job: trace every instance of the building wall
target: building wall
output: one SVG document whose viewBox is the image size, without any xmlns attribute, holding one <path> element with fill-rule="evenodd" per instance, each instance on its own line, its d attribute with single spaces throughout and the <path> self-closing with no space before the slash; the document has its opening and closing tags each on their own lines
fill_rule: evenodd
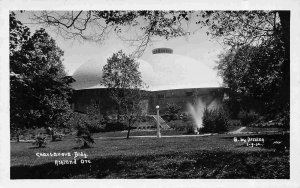
<svg viewBox="0 0 300 188">
<path fill-rule="evenodd" d="M 161 114 L 164 114 L 168 103 L 172 103 L 176 104 L 180 106 L 183 112 L 187 111 L 187 103 L 195 104 L 200 98 L 204 105 L 209 105 L 213 103 L 216 106 L 220 105 L 223 99 L 224 93 L 224 88 L 196 88 L 194 89 L 180 89 L 172 90 L 154 91 L 148 93 L 148 98 L 142 101 L 143 109 L 143 114 L 156 114 L 156 105 L 159 105 Z M 74 111 L 85 113 L 88 106 L 94 103 L 99 104 L 100 108 L 100 113 L 115 113 L 117 108 L 117 107 L 109 97 L 106 89 L 91 89 L 87 90 L 75 90 L 73 99 L 74 103 Z"/>
<path fill-rule="evenodd" d="M 87 109 L 87 107 L 93 104 L 94 103 L 99 105 L 100 107 L 100 113 L 109 112 L 107 113 L 112 113 L 115 111 L 116 107 L 116 106 L 112 100 L 109 97 L 108 93 L 106 89 L 88 89 L 86 90 L 75 90 L 74 93 L 73 97 L 74 107 L 74 111 L 84 113 L 86 113 Z"/>
<path fill-rule="evenodd" d="M 197 103 L 199 99 L 200 99 L 202 103 L 207 106 L 212 104 L 216 107 L 220 105 L 223 99 L 224 93 L 224 89 L 220 88 L 195 88 L 191 89 L 182 89 L 172 90 L 156 91 L 152 93 L 149 103 L 149 113 L 155 113 L 156 109 L 155 108 L 156 104 L 160 106 L 160 111 L 163 115 L 166 111 L 167 106 L 168 102 L 169 104 L 173 103 L 181 107 L 182 111 L 183 112 L 187 112 L 187 104 L 189 103 L 193 104 Z"/>
</svg>

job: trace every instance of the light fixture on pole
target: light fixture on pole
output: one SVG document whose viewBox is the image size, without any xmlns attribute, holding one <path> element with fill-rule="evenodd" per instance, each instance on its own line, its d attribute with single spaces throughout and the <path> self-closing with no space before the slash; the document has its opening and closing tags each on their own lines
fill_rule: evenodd
<svg viewBox="0 0 300 188">
<path fill-rule="evenodd" d="M 161 136 L 160 129 L 159 116 L 159 105 L 156 106 L 157 114 L 157 137 L 160 138 Z"/>
</svg>

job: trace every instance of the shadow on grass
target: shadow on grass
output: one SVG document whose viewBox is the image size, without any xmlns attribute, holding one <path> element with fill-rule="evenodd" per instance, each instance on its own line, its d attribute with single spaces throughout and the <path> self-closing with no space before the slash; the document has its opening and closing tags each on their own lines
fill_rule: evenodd
<svg viewBox="0 0 300 188">
<path fill-rule="evenodd" d="M 75 146 L 77 147 L 75 147 L 71 148 L 76 150 L 77 149 L 89 149 L 94 147 L 90 146 Z"/>
<path fill-rule="evenodd" d="M 46 148 L 46 146 L 42 146 L 40 147 L 36 146 L 32 146 L 27 149 L 37 149 Z"/>
<path fill-rule="evenodd" d="M 54 162 L 35 166 L 15 166 L 11 167 L 11 179 L 52 179 L 75 178 L 151 178 L 212 178 L 210 179 L 220 178 L 224 179 L 229 178 L 243 178 L 254 179 L 258 178 L 277 179 L 287 179 L 290 177 L 289 172 L 289 153 L 280 155 L 269 152 L 257 152 L 241 153 L 206 151 L 195 151 L 187 153 L 181 153 L 177 152 L 161 155 L 131 156 L 117 156 L 94 159 L 91 159 L 92 164 L 82 164 L 79 159 L 76 164 L 69 164 L 56 166 Z"/>
</svg>

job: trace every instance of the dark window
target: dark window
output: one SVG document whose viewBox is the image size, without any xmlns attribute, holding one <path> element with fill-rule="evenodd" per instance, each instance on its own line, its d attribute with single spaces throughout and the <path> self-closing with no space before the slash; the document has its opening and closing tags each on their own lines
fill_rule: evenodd
<svg viewBox="0 0 300 188">
<path fill-rule="evenodd" d="M 192 96 L 193 94 L 193 92 L 186 92 L 186 96 Z"/>
<path fill-rule="evenodd" d="M 164 95 L 162 94 L 160 94 L 156 97 L 159 99 L 165 98 L 164 97 Z"/>
</svg>

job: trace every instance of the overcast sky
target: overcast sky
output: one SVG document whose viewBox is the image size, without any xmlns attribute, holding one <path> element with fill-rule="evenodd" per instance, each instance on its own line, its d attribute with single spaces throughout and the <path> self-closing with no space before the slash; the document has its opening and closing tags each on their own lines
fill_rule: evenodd
<svg viewBox="0 0 300 188">
<path fill-rule="evenodd" d="M 207 36 L 205 29 L 200 29 L 199 26 L 194 25 L 189 28 L 191 35 L 184 37 L 180 37 L 173 39 L 168 40 L 161 38 L 157 38 L 147 49 L 141 58 L 146 60 L 150 57 L 152 49 L 158 47 L 165 47 L 172 48 L 175 54 L 185 55 L 191 57 L 195 59 L 201 63 L 206 65 L 212 68 L 216 65 L 217 56 L 222 50 L 222 46 L 216 41 Z M 135 48 L 131 46 L 117 37 L 112 34 L 102 45 L 91 42 L 85 42 L 81 43 L 77 41 L 68 40 L 56 35 L 50 28 L 46 28 L 47 32 L 56 40 L 58 46 L 65 52 L 63 64 L 65 65 L 66 70 L 71 76 L 77 68 L 82 64 L 87 61 L 91 59 L 98 59 L 99 57 L 106 56 L 108 57 L 112 55 L 112 53 L 122 50 L 128 53 L 132 52 Z M 24 13 L 17 13 L 17 18 L 23 23 L 29 27 L 32 33 L 37 29 L 41 27 L 41 25 L 30 24 L 26 24 L 32 22 L 28 19 L 30 12 Z"/>
</svg>

